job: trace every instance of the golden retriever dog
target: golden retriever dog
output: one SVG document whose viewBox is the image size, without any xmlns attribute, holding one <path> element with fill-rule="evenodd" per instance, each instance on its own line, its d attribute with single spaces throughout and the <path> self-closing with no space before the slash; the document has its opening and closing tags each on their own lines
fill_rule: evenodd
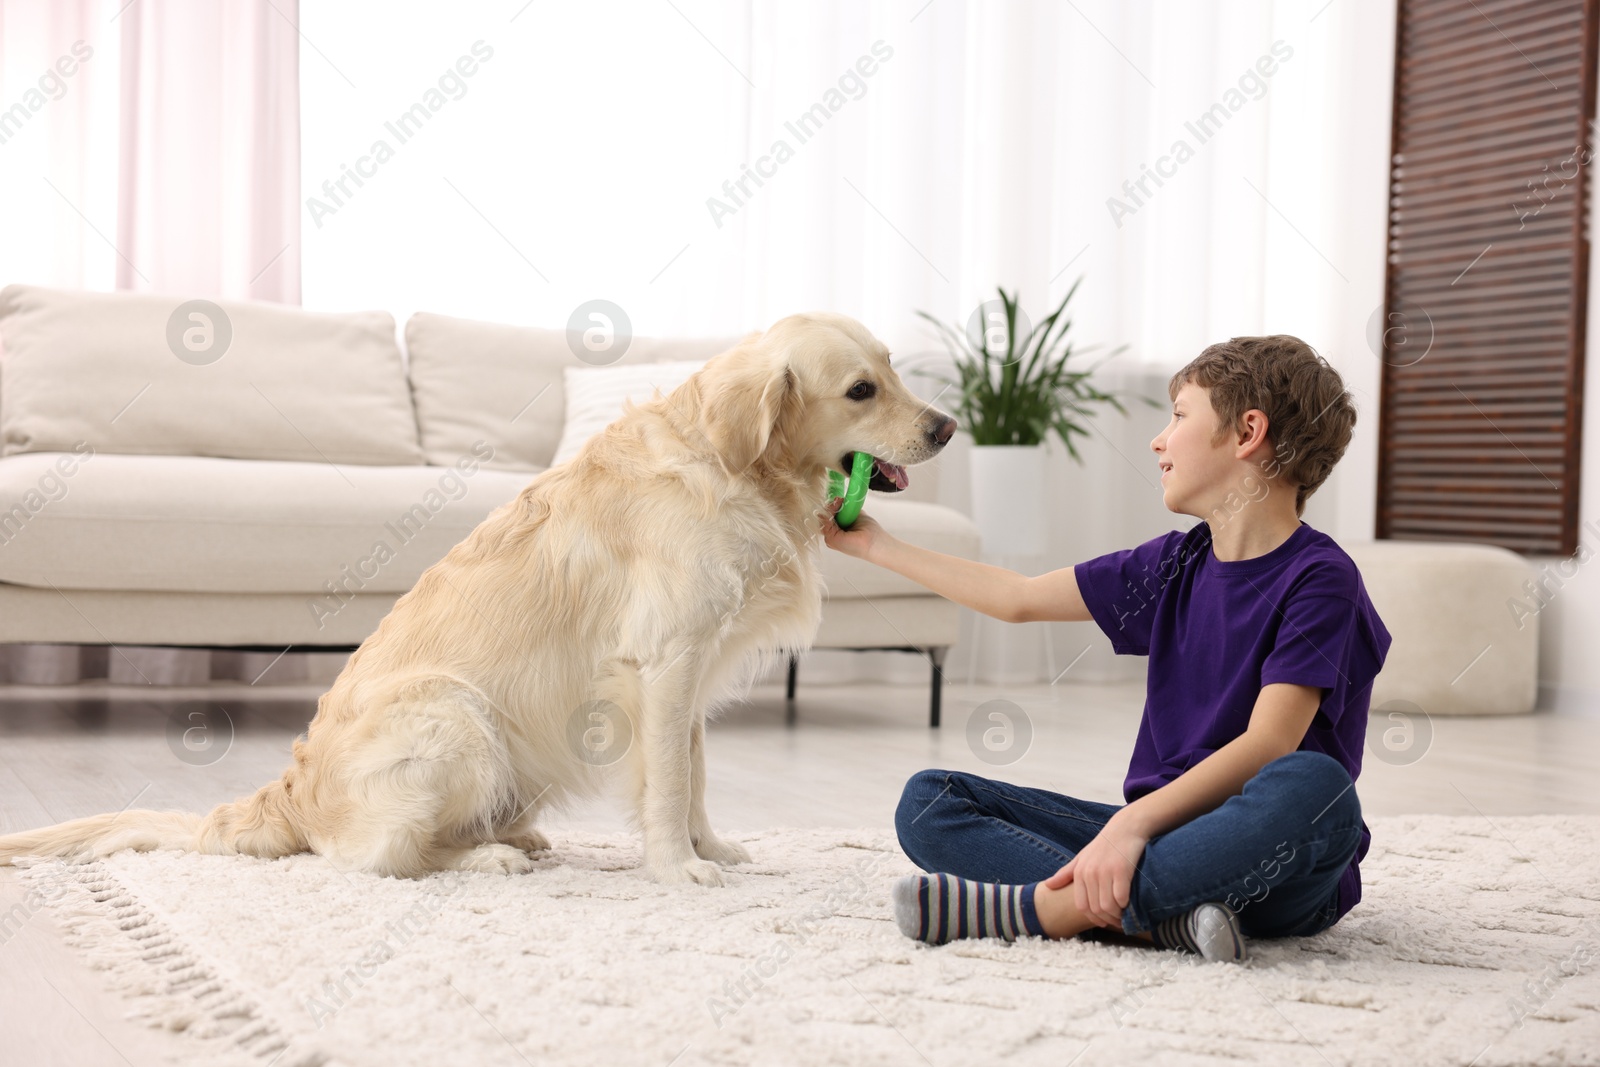
<svg viewBox="0 0 1600 1067">
<path fill-rule="evenodd" d="M 342 869 L 413 878 L 439 869 L 524 873 L 548 842 L 532 825 L 542 807 L 601 789 L 613 771 L 626 776 L 650 874 L 664 883 L 722 884 L 721 866 L 750 860 L 747 851 L 714 833 L 704 805 L 706 718 L 790 652 L 809 648 L 821 619 L 820 551 L 828 468 L 849 469 L 853 451 L 877 458 L 872 488 L 895 492 L 908 484 L 904 468 L 934 458 L 956 430 L 955 419 L 911 394 L 891 367 L 887 348 L 851 317 L 820 313 L 788 317 L 714 358 L 671 394 L 633 405 L 568 462 L 543 472 L 424 573 L 354 653 L 324 697 L 282 778 L 207 815 L 133 810 L 0 837 L 0 864 L 22 855 L 98 857 L 127 847 L 275 857 L 312 850 Z"/>
</svg>

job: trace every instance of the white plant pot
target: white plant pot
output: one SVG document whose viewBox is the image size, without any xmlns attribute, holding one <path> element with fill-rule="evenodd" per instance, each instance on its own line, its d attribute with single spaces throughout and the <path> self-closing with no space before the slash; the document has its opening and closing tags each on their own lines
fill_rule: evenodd
<svg viewBox="0 0 1600 1067">
<path fill-rule="evenodd" d="M 981 534 L 983 552 L 1001 555 L 1042 555 L 1046 552 L 1045 447 L 1041 444 L 1029 446 L 1001 445 L 974 445 L 970 451 L 971 495 L 974 521 Z"/>
</svg>

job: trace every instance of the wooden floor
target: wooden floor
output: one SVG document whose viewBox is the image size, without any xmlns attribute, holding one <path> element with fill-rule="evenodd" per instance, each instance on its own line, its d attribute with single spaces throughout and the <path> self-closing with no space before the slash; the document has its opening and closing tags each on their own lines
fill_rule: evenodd
<svg viewBox="0 0 1600 1067">
<path fill-rule="evenodd" d="M 946 691 L 944 727 L 932 732 L 926 725 L 926 691 L 919 687 L 801 685 L 796 726 L 785 726 L 782 689 L 762 686 L 710 729 L 708 807 L 715 825 L 732 832 L 778 826 L 889 826 L 904 779 L 926 766 L 960 769 L 1116 804 L 1142 705 L 1142 686 L 1081 684 L 1016 688 L 952 685 Z M 162 691 L 86 685 L 63 689 L 0 688 L 0 833 L 131 806 L 204 810 L 274 779 L 287 763 L 289 745 L 313 714 L 318 688 L 258 690 L 231 683 L 200 690 Z M 1377 758 L 1382 733 L 1396 724 L 1373 718 L 1358 792 L 1366 814 L 1444 813 L 1483 816 L 1542 813 L 1599 813 L 1600 717 L 1541 713 L 1528 716 L 1433 720 L 1400 757 Z M 5 1063 L 40 1065 L 157 1064 L 183 1051 L 182 1039 L 122 1019 L 123 1006 L 63 943 L 47 912 L 29 914 L 15 870 L 0 869 L 0 959 L 0 1011 Z M 973 711 L 997 701 L 1032 732 L 1025 746 L 1017 728 L 1007 764 L 985 763 L 967 741 Z M 622 829 L 616 804 L 602 799 L 553 816 L 544 826 L 558 842 L 562 827 Z M 210 729 L 213 747 L 194 753 L 195 730 Z M 993 720 L 979 719 L 977 751 Z"/>
</svg>

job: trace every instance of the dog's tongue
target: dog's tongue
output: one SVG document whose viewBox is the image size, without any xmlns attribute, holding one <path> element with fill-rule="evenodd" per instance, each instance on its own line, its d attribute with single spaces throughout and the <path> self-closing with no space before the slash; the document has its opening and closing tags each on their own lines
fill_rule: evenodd
<svg viewBox="0 0 1600 1067">
<path fill-rule="evenodd" d="M 874 457 L 877 470 L 890 480 L 901 490 L 905 490 L 909 483 L 905 467 L 889 463 L 880 458 Z"/>
</svg>

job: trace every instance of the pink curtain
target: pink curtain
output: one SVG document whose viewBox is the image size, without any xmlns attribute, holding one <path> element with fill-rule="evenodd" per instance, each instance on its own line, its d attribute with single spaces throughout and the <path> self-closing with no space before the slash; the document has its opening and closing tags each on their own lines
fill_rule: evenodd
<svg viewBox="0 0 1600 1067">
<path fill-rule="evenodd" d="M 71 74 L 51 85 L 51 99 L 6 133 L 0 187 L 10 216 L 0 254 L 0 284 L 22 281 L 68 288 L 118 289 L 300 303 L 298 0 L 57 0 L 0 0 L 0 101 L 17 101 L 66 56 Z M 198 684 L 218 677 L 269 683 L 307 679 L 306 656 L 190 650 L 0 644 L 0 682 L 55 685 L 102 677 L 114 683 Z"/>
</svg>

